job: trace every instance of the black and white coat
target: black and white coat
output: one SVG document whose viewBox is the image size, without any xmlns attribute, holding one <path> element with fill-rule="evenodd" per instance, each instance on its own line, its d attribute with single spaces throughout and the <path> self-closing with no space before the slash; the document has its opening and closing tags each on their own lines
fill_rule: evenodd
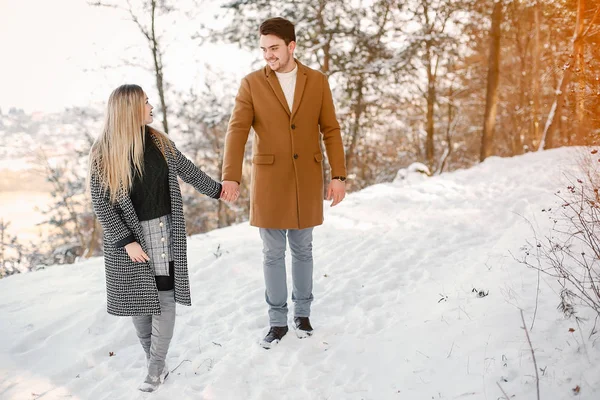
<svg viewBox="0 0 600 400">
<path fill-rule="evenodd" d="M 148 262 L 133 262 L 126 252 L 126 249 L 118 244 L 132 235 L 146 253 L 148 252 L 140 223 L 129 196 L 124 196 L 116 205 L 109 202 L 108 195 L 102 188 L 97 174 L 91 173 L 90 185 L 93 208 L 103 228 L 104 233 L 103 246 L 107 291 L 107 310 L 111 315 L 126 316 L 160 314 L 159 298 L 153 270 Z M 181 193 L 178 180 L 178 175 L 185 182 L 191 185 L 199 192 L 217 199 L 220 197 L 221 184 L 215 181 L 198 168 L 177 149 L 173 143 L 174 155 L 167 150 L 167 157 L 169 188 L 171 203 L 172 227 L 172 245 L 174 265 L 174 282 L 175 302 L 184 305 L 191 305 L 191 299 L 187 263 L 187 253 L 186 232 Z M 153 138 L 158 147 L 158 140 Z"/>
</svg>

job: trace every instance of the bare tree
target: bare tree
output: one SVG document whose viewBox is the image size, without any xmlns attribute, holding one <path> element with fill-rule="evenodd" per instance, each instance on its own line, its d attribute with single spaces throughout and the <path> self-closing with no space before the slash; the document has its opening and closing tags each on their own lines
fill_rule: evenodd
<svg viewBox="0 0 600 400">
<path fill-rule="evenodd" d="M 574 41 L 575 70 L 577 74 L 577 88 L 575 94 L 576 137 L 580 139 L 584 137 L 584 126 L 585 96 L 586 85 L 585 76 L 585 67 L 584 50 L 585 52 L 584 29 L 586 4 L 586 0 L 578 0 L 577 7 L 577 21 L 575 31 L 575 35 L 580 39 Z"/>
<path fill-rule="evenodd" d="M 532 90 L 531 88 L 532 105 L 531 109 L 532 137 L 534 143 L 539 143 L 540 137 L 540 104 L 541 92 L 540 75 L 541 49 L 540 31 L 541 29 L 541 4 L 536 0 L 533 6 L 534 20 L 534 35 L 532 61 L 531 74 Z"/>
<path fill-rule="evenodd" d="M 597 8 L 593 18 L 589 24 L 587 29 L 585 29 L 585 0 L 578 0 L 577 5 L 577 10 L 574 33 L 571 42 L 573 50 L 573 54 L 563 68 L 563 74 L 560 79 L 555 93 L 555 97 L 551 107 L 550 112 L 547 118 L 543 134 L 537 151 L 546 149 L 547 138 L 550 131 L 551 132 L 556 121 L 556 116 L 559 112 L 559 107 L 561 107 L 563 98 L 567 88 L 572 79 L 573 69 L 579 64 L 578 57 L 583 51 L 583 47 L 582 43 L 590 31 L 600 11 L 600 7 Z M 582 133 L 579 130 L 581 125 L 578 125 L 578 136 L 581 140 Z M 578 108 L 582 103 L 577 102 L 576 107 Z"/>
<path fill-rule="evenodd" d="M 459 19 L 455 17 L 460 10 L 468 8 L 467 4 L 461 1 L 451 2 L 443 2 L 428 0 L 420 0 L 411 4 L 398 3 L 398 9 L 401 15 L 408 15 L 412 26 L 419 24 L 415 32 L 406 32 L 410 45 L 405 53 L 411 60 L 412 65 L 415 61 L 421 65 L 415 68 L 419 69 L 425 77 L 425 87 L 421 91 L 426 103 L 425 118 L 425 160 L 432 172 L 436 163 L 435 158 L 436 107 L 438 103 L 439 81 L 439 74 L 444 72 L 447 66 L 457 55 L 458 37 L 448 34 L 448 27 L 452 25 L 459 26 Z M 404 30 L 400 23 L 398 30 Z"/>
<path fill-rule="evenodd" d="M 572 177 L 566 189 L 557 191 L 556 195 L 561 205 L 552 211 L 544 209 L 550 216 L 554 223 L 549 232 L 543 234 L 535 229 L 533 242 L 529 241 L 523 249 L 524 253 L 518 261 L 527 266 L 555 278 L 561 288 L 559 295 L 559 308 L 567 317 L 576 316 L 578 306 L 589 307 L 600 316 L 600 241 L 598 235 L 598 227 L 600 223 L 600 199 L 597 188 L 600 177 L 597 159 L 597 150 L 593 150 L 579 161 L 581 169 L 576 177 Z"/>
<path fill-rule="evenodd" d="M 518 155 L 523 153 L 524 149 L 524 142 L 523 138 L 527 132 L 524 122 L 523 114 L 526 107 L 525 103 L 526 93 L 526 74 L 520 73 L 518 76 L 518 102 L 513 108 L 512 118 L 514 122 L 512 139 L 511 144 L 513 155 Z M 514 31 L 514 40 L 516 47 L 519 62 L 518 66 L 520 71 L 525 71 L 527 67 L 527 49 L 529 40 L 529 35 L 525 34 L 522 27 L 524 17 L 527 13 L 523 9 L 519 0 L 517 0 L 509 3 L 512 18 L 511 22 L 515 28 Z"/>
<path fill-rule="evenodd" d="M 51 195 L 53 200 L 47 208 L 41 211 L 48 218 L 42 223 L 51 226 L 51 232 L 46 241 L 50 247 L 50 251 L 55 251 L 61 258 L 54 260 L 58 263 L 67 263 L 74 262 L 75 258 L 83 256 L 90 257 L 98 254 L 101 241 L 100 232 L 101 228 L 91 208 L 91 204 L 86 195 L 87 191 L 84 173 L 85 169 L 84 165 L 93 140 L 90 134 L 86 133 L 87 143 L 83 148 L 76 152 L 75 157 L 69 157 L 59 162 L 51 161 L 49 156 L 41 149 L 38 154 L 38 162 L 52 188 Z"/>
<path fill-rule="evenodd" d="M 192 90 L 186 93 L 180 93 L 179 108 L 177 115 L 180 124 L 177 128 L 184 138 L 186 150 L 197 165 L 201 166 L 206 173 L 218 179 L 222 176 L 222 168 L 225 137 L 235 94 L 235 88 L 232 82 L 227 81 L 223 73 L 213 71 L 207 67 L 208 71 L 203 90 L 199 92 Z M 248 178 L 241 181 L 240 196 L 234 205 L 197 196 L 197 192 L 186 186 L 182 187 L 182 193 L 185 198 L 184 205 L 188 230 L 188 234 L 194 234 L 231 225 L 245 220 L 249 206 L 249 195 Z M 246 151 L 247 163 L 251 152 Z"/>
<path fill-rule="evenodd" d="M 164 45 L 161 37 L 157 32 L 156 25 L 159 12 L 166 14 L 171 12 L 175 9 L 164 1 L 150 0 L 141 0 L 137 7 L 133 6 L 129 0 L 126 7 L 119 5 L 123 2 L 110 3 L 102 1 L 89 2 L 88 5 L 99 7 L 107 7 L 121 10 L 127 14 L 131 21 L 135 24 L 146 40 L 151 53 L 154 76 L 159 97 L 163 129 L 165 133 L 169 134 L 168 113 L 168 108 L 165 94 L 167 86 L 164 77 L 164 65 L 163 61 L 164 51 Z"/>
<path fill-rule="evenodd" d="M 484 122 L 480 157 L 480 161 L 483 161 L 492 154 L 492 149 L 498 100 L 499 64 L 500 66 L 500 47 L 501 31 L 500 27 L 502 20 L 502 5 L 501 1 L 495 1 L 493 9 L 490 36 L 489 62 L 488 69 L 488 82 L 486 98 Z"/>
<path fill-rule="evenodd" d="M 0 219 L 0 278 L 21 272 L 18 266 L 22 262 L 23 253 L 22 246 L 17 241 L 17 237 L 10 234 L 7 230 L 11 222 L 4 221 L 4 219 Z M 9 253 L 13 253 L 12 257 Z"/>
<path fill-rule="evenodd" d="M 454 82 L 455 70 L 454 65 L 452 62 L 449 67 L 449 71 L 451 76 L 448 89 L 447 99 L 446 126 L 445 130 L 446 142 L 446 148 L 441 158 L 440 164 L 437 170 L 437 174 L 441 174 L 444 170 L 447 164 L 448 159 L 452 153 L 453 142 L 452 141 L 452 135 L 456 127 L 458 120 L 456 117 L 457 112 L 455 102 L 455 93 Z"/>
<path fill-rule="evenodd" d="M 374 11 L 372 18 L 377 30 L 372 34 L 358 30 L 355 34 L 354 46 L 345 62 L 350 67 L 344 72 L 347 76 L 346 83 L 346 91 L 347 97 L 350 101 L 349 108 L 351 119 L 350 127 L 345 136 L 346 146 L 345 159 L 348 172 L 353 170 L 356 163 L 360 169 L 361 163 L 357 161 L 356 149 L 363 132 L 365 115 L 368 107 L 372 107 L 376 103 L 365 98 L 368 91 L 373 91 L 373 84 L 374 80 L 380 72 L 378 68 L 372 68 L 373 63 L 391 59 L 391 55 L 383 41 L 384 35 L 389 34 L 388 22 L 391 18 L 391 1 L 377 1 L 372 7 Z M 355 20 L 355 26 L 359 26 L 360 14 L 356 14 L 352 16 Z"/>
</svg>

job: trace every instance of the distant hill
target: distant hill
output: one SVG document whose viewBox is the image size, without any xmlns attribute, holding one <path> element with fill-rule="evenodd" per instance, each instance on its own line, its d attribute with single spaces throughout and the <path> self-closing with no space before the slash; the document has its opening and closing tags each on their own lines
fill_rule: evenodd
<svg viewBox="0 0 600 400">
<path fill-rule="evenodd" d="M 100 128 L 102 121 L 102 111 L 90 108 L 69 108 L 62 112 L 46 114 L 37 112 L 28 114 L 19 109 L 12 109 L 7 113 L 0 114 L 0 170 L 13 169 L 23 170 L 23 160 L 34 166 L 37 153 L 42 150 L 50 157 L 65 154 L 72 154 L 73 150 L 86 143 L 86 132 L 94 136 Z M 11 160 L 21 160 L 18 168 L 11 164 Z"/>
</svg>

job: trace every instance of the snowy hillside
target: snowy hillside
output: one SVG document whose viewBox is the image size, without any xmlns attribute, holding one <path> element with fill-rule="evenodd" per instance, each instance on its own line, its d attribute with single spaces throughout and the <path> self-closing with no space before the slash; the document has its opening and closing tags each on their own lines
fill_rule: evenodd
<svg viewBox="0 0 600 400">
<path fill-rule="evenodd" d="M 557 204 L 554 192 L 561 187 L 562 174 L 575 171 L 576 149 L 561 149 L 509 159 L 491 158 L 474 168 L 427 179 L 409 179 L 403 182 L 377 185 L 349 196 L 339 207 L 327 208 L 325 224 L 315 230 L 315 276 L 313 314 L 314 337 L 302 340 L 289 333 L 276 348 L 266 351 L 256 343 L 266 333 L 268 321 L 264 299 L 261 244 L 257 229 L 244 224 L 188 239 L 193 307 L 178 306 L 175 336 L 167 359 L 172 374 L 156 394 L 143 394 L 136 389 L 144 376 L 145 358 L 130 319 L 107 315 L 102 258 L 0 280 L 0 399 L 139 399 L 264 400 L 275 399 L 354 400 L 499 399 L 502 395 L 497 383 L 514 399 L 535 399 L 535 370 L 518 309 L 523 308 L 529 329 L 536 304 L 537 273 L 515 262 L 509 252 L 520 254 L 520 248 L 532 235 L 528 220 L 543 230 L 549 227 L 548 215 L 540 210 Z M 588 337 L 594 319 L 579 328 L 574 320 L 565 320 L 556 308 L 558 302 L 554 280 L 542 277 L 537 314 L 531 336 L 540 372 L 542 400 L 600 399 L 600 351 Z M 482 298 L 473 289 L 490 294 Z"/>
</svg>

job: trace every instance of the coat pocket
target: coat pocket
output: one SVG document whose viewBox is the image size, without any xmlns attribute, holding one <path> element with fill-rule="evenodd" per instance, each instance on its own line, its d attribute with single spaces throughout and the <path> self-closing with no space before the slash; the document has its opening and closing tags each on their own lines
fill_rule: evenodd
<svg viewBox="0 0 600 400">
<path fill-rule="evenodd" d="M 254 155 L 253 158 L 253 164 L 264 165 L 269 165 L 274 163 L 274 155 L 266 154 L 264 155 Z"/>
<path fill-rule="evenodd" d="M 314 156 L 316 162 L 321 162 L 323 161 L 323 157 L 322 153 L 318 152 L 320 153 L 315 153 Z"/>
</svg>

